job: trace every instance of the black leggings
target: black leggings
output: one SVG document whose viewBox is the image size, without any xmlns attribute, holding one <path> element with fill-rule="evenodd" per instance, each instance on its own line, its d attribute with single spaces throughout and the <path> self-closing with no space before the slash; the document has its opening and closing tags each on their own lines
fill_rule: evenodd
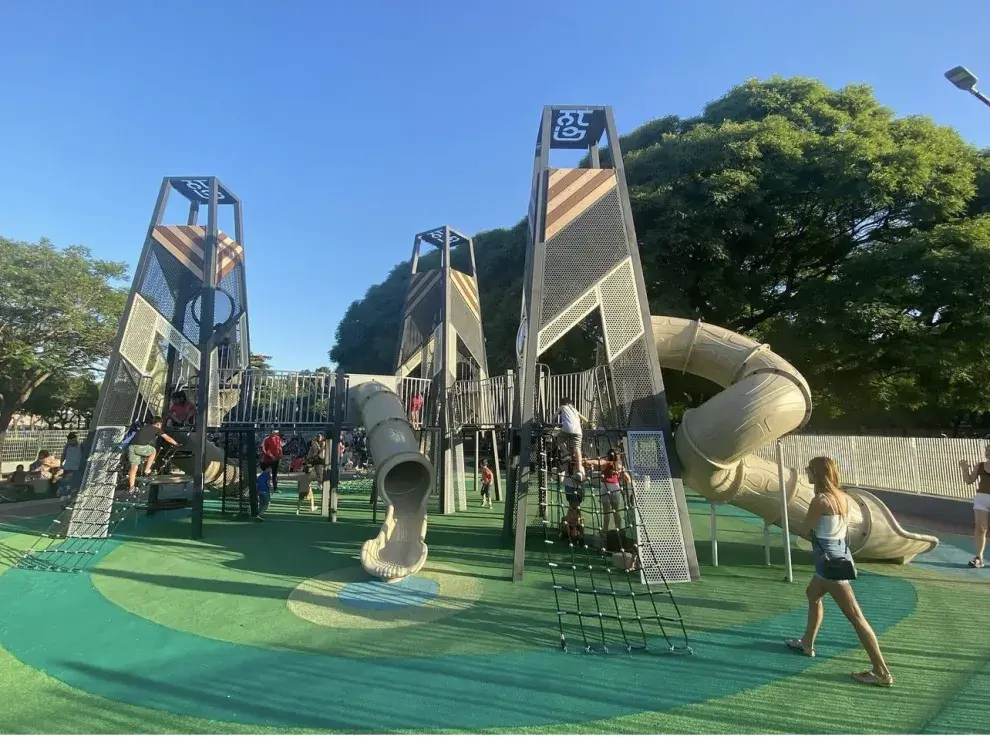
<svg viewBox="0 0 990 737">
<path fill-rule="evenodd" d="M 262 472 L 268 469 L 271 471 L 271 488 L 273 492 L 277 492 L 278 488 L 278 480 L 279 460 L 264 462 L 260 462 L 260 468 Z"/>
</svg>

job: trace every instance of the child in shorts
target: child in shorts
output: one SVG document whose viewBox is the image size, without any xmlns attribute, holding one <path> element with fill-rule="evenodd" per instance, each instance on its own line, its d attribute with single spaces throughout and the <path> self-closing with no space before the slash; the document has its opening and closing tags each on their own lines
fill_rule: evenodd
<svg viewBox="0 0 990 737">
<path fill-rule="evenodd" d="M 577 546 L 584 546 L 584 523 L 583 516 L 579 507 L 572 506 L 568 511 L 561 522 L 560 529 L 560 535 L 561 539 L 566 539 L 571 544 Z"/>
<path fill-rule="evenodd" d="M 491 487 L 493 480 L 493 474 L 488 465 L 487 459 L 481 461 L 482 482 L 481 486 L 482 504 L 482 508 L 492 508 L 490 493 Z"/>
<path fill-rule="evenodd" d="M 583 431 L 582 423 L 591 424 L 576 408 L 570 398 L 566 397 L 561 400 L 559 411 L 561 430 L 561 436 L 570 459 L 575 465 L 576 472 L 580 473 L 583 471 L 582 454 Z"/>
</svg>

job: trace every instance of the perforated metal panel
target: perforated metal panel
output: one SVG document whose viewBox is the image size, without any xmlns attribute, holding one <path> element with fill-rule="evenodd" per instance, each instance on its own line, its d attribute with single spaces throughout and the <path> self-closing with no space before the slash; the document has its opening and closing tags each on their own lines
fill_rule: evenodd
<svg viewBox="0 0 990 737">
<path fill-rule="evenodd" d="M 125 427 L 121 426 L 110 427 L 100 426 L 91 431 L 93 440 L 91 450 L 86 463 L 81 490 L 76 499 L 70 519 L 67 534 L 68 538 L 107 538 L 116 484 L 116 471 L 121 455 L 120 444 L 124 437 Z"/>
<path fill-rule="evenodd" d="M 599 288 L 604 336 L 607 355 L 610 362 L 644 333 L 642 314 L 636 296 L 636 286 L 631 259 L 626 259 L 617 269 L 603 279 Z"/>
<path fill-rule="evenodd" d="M 120 360 L 112 376 L 106 376 L 101 390 L 101 394 L 105 393 L 101 414 L 96 420 L 99 426 L 129 426 L 133 419 L 133 414 L 138 395 L 139 376 L 124 362 Z"/>
<path fill-rule="evenodd" d="M 573 305 L 562 312 L 555 318 L 541 329 L 539 334 L 538 355 L 541 355 L 559 339 L 579 323 L 598 306 L 598 295 L 596 289 L 592 288 L 585 294 L 579 297 Z"/>
<path fill-rule="evenodd" d="M 140 371 L 144 371 L 148 363 L 153 345 L 157 336 L 156 327 L 160 317 L 158 311 L 139 295 L 136 295 L 123 335 L 120 348 L 120 354 L 135 368 Z"/>
<path fill-rule="evenodd" d="M 624 427 L 656 427 L 662 424 L 653 398 L 654 392 L 645 340 L 640 338 L 625 350 L 610 366 L 615 390 L 618 416 Z"/>
<path fill-rule="evenodd" d="M 674 485 L 662 432 L 653 431 L 630 431 L 627 435 L 628 468 L 633 481 L 636 511 L 641 525 L 637 527 L 647 539 L 639 540 L 644 577 L 649 583 L 672 582 L 687 582 L 691 580 L 684 536 L 677 507 Z"/>
<path fill-rule="evenodd" d="M 459 291 L 451 286 L 450 295 L 450 309 L 449 320 L 454 329 L 475 360 L 480 364 L 486 364 L 483 338 L 481 325 L 474 314 L 469 308 Z"/>
<path fill-rule="evenodd" d="M 629 254 L 617 189 L 613 189 L 546 242 L 546 256 L 544 272 L 544 293 L 540 324 L 542 328 L 565 309 L 591 285 L 596 283 Z"/>
<path fill-rule="evenodd" d="M 159 245 L 152 245 L 148 262 L 148 266 L 137 292 L 154 306 L 158 311 L 167 316 L 171 316 L 174 312 L 177 287 L 183 278 L 187 278 L 188 270 L 183 266 L 169 253 Z"/>
</svg>

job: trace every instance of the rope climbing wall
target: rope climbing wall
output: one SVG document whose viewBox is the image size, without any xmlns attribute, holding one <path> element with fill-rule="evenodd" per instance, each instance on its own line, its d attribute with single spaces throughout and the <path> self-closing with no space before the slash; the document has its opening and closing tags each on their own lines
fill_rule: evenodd
<svg viewBox="0 0 990 737">
<path fill-rule="evenodd" d="M 607 492 L 600 469 L 594 469 L 585 481 L 575 480 L 570 460 L 547 436 L 540 436 L 537 450 L 541 498 L 546 500 L 546 513 L 542 518 L 547 561 L 551 576 L 560 634 L 559 647 L 569 651 L 577 638 L 583 651 L 604 653 L 664 650 L 674 654 L 692 654 L 685 625 L 673 593 L 655 556 L 657 547 L 651 545 L 637 508 L 634 489 L 623 481 L 619 492 Z M 608 437 L 596 436 L 590 440 L 596 454 L 587 459 L 594 467 L 609 451 Z M 657 573 L 643 578 L 644 557 L 647 566 Z M 602 499 L 608 499 L 609 513 L 605 516 Z M 545 480 L 553 480 L 544 497 Z"/>
</svg>

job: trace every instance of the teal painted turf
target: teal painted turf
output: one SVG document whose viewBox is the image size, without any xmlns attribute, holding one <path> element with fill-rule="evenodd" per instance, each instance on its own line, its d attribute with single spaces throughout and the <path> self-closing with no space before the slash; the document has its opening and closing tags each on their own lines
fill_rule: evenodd
<svg viewBox="0 0 990 737">
<path fill-rule="evenodd" d="M 693 638 L 694 656 L 612 655 L 569 655 L 555 649 L 509 654 L 382 659 L 351 659 L 315 653 L 278 651 L 218 641 L 166 628 L 116 608 L 92 587 L 89 577 L 12 569 L 0 577 L 0 644 L 21 661 L 76 688 L 114 700 L 214 720 L 288 727 L 360 732 L 507 729 L 609 718 L 650 710 L 662 710 L 726 696 L 800 673 L 815 662 L 785 651 L 780 640 L 803 630 L 806 609 L 801 604 L 784 614 L 721 631 L 703 633 Z M 908 581 L 866 574 L 857 585 L 857 595 L 879 634 L 910 614 L 915 604 L 914 588 Z M 830 605 L 818 650 L 820 660 L 858 646 L 853 632 L 837 610 Z M 506 608 L 500 616 L 511 619 L 513 610 Z"/>
</svg>

